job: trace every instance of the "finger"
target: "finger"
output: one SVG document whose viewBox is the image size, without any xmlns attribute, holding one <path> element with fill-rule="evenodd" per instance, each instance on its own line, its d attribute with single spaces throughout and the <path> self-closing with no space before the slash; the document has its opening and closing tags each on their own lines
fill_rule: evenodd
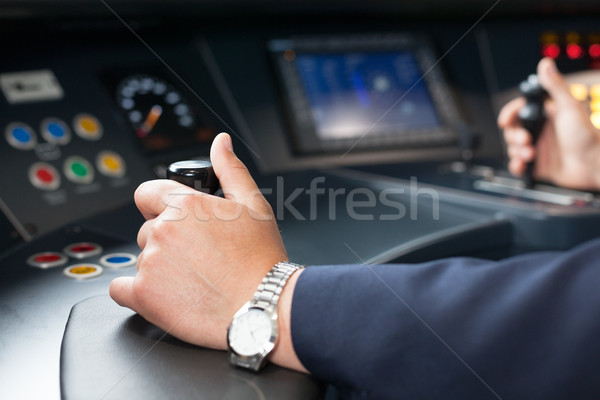
<svg viewBox="0 0 600 400">
<path fill-rule="evenodd" d="M 571 94 L 571 92 L 568 84 L 558 70 L 553 59 L 549 58 L 543 58 L 538 64 L 537 72 L 541 84 L 555 102 L 556 102 L 558 108 L 578 106 L 578 103 Z"/>
<path fill-rule="evenodd" d="M 508 147 L 507 152 L 510 159 L 518 159 L 524 162 L 528 162 L 534 160 L 535 150 L 534 146 L 528 146 L 515 145 Z"/>
<path fill-rule="evenodd" d="M 169 180 L 154 180 L 142 183 L 137 189 L 134 195 L 135 202 L 138 208 L 146 220 L 155 218 L 159 215 L 179 197 L 183 195 L 188 195 L 200 193 L 180 183 Z"/>
<path fill-rule="evenodd" d="M 516 176 L 520 176 L 524 174 L 526 167 L 526 163 L 519 159 L 511 159 L 509 163 L 508 168 L 511 173 Z"/>
<path fill-rule="evenodd" d="M 518 146 L 526 145 L 530 145 L 532 141 L 532 138 L 529 132 L 525 129 L 521 127 L 516 128 L 509 128 L 504 131 L 504 137 L 506 142 L 508 146 L 515 145 L 520 145 Z"/>
<path fill-rule="evenodd" d="M 505 129 L 509 127 L 520 126 L 520 121 L 518 116 L 518 112 L 525 104 L 525 99 L 521 97 L 512 100 L 503 107 L 500 112 L 498 118 L 498 125 L 501 129 Z"/>
<path fill-rule="evenodd" d="M 511 159 L 520 158 L 520 146 L 516 145 L 512 145 L 507 148 L 507 153 L 509 158 Z"/>
<path fill-rule="evenodd" d="M 153 223 L 156 220 L 152 219 L 148 220 L 143 224 L 138 232 L 137 239 L 138 246 L 139 246 L 142 251 L 146 246 L 148 239 L 148 237 L 151 231 Z"/>
<path fill-rule="evenodd" d="M 517 158 L 521 160 L 526 163 L 533 161 L 535 158 L 535 153 L 536 151 L 534 147 L 530 146 L 521 146 L 519 150 L 519 154 Z"/>
<path fill-rule="evenodd" d="M 136 310 L 136 305 L 134 301 L 133 291 L 133 287 L 134 277 L 127 276 L 129 277 L 119 277 L 113 280 L 110 285 L 109 289 L 109 293 L 111 297 L 115 302 L 121 306 L 131 308 L 129 309 Z"/>
<path fill-rule="evenodd" d="M 257 186 L 246 167 L 237 157 L 233 151 L 231 139 L 229 135 L 225 133 L 221 133 L 215 138 L 211 147 L 210 157 L 216 175 L 219 180 L 221 187 L 226 198 L 234 200 L 255 210 L 264 200 Z"/>
</svg>

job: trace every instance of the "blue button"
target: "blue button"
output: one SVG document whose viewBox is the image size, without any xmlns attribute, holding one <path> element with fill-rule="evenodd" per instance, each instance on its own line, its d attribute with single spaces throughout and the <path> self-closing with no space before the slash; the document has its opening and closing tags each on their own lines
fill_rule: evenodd
<svg viewBox="0 0 600 400">
<path fill-rule="evenodd" d="M 60 138 L 64 137 L 65 133 L 65 132 L 62 126 L 56 123 L 50 123 L 47 128 L 50 134 L 55 137 Z"/>
<path fill-rule="evenodd" d="M 114 256 L 106 259 L 107 262 L 114 263 L 122 264 L 123 263 L 129 262 L 131 259 L 130 257 Z"/>
<path fill-rule="evenodd" d="M 18 127 L 13 129 L 12 134 L 15 139 L 16 140 L 21 143 L 28 143 L 31 139 L 32 137 L 30 133 L 25 129 L 21 127 Z"/>
<path fill-rule="evenodd" d="M 122 268 L 130 266 L 135 265 L 137 261 L 137 257 L 135 255 L 127 253 L 115 253 L 111 254 L 104 255 L 100 260 L 100 264 L 106 267 L 113 268 Z"/>
<path fill-rule="evenodd" d="M 35 134 L 31 128 L 27 125 L 19 122 L 15 122 L 8 125 L 5 130 L 5 137 L 8 143 L 13 147 L 20 150 L 27 150 L 31 149 L 36 146 L 37 140 Z"/>
<path fill-rule="evenodd" d="M 59 145 L 65 145 L 69 143 L 71 136 L 71 132 L 67 124 L 63 121 L 57 118 L 52 117 L 42 120 L 41 127 L 40 131 L 42 136 L 47 142 Z"/>
</svg>

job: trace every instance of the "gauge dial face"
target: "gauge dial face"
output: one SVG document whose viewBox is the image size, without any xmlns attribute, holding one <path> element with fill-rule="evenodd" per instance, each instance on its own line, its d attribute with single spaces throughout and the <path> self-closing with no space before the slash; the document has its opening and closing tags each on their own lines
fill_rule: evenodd
<svg viewBox="0 0 600 400">
<path fill-rule="evenodd" d="M 116 101 L 145 149 L 151 151 L 168 149 L 203 139 L 195 136 L 203 134 L 202 129 L 198 130 L 198 122 L 190 103 L 177 88 L 163 79 L 147 74 L 135 74 L 128 76 L 121 80 L 117 87 Z"/>
</svg>

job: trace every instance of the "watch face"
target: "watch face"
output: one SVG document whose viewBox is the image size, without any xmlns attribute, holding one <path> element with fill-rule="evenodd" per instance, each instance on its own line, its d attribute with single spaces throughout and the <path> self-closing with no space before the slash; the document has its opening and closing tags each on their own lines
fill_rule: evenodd
<svg viewBox="0 0 600 400">
<path fill-rule="evenodd" d="M 232 349 L 238 354 L 244 356 L 252 356 L 262 353 L 265 349 L 266 345 L 269 343 L 273 333 L 271 319 L 267 313 L 260 309 L 250 309 L 238 317 L 232 325 L 229 331 L 229 342 Z"/>
</svg>

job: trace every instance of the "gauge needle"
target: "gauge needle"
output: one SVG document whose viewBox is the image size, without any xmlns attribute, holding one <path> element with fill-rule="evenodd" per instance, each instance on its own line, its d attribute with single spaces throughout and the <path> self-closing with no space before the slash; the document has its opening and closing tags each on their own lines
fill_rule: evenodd
<svg viewBox="0 0 600 400">
<path fill-rule="evenodd" d="M 142 138 L 148 135 L 154 127 L 162 114 L 163 110 L 160 105 L 154 105 L 149 112 L 143 124 L 137 131 L 137 136 Z"/>
</svg>

